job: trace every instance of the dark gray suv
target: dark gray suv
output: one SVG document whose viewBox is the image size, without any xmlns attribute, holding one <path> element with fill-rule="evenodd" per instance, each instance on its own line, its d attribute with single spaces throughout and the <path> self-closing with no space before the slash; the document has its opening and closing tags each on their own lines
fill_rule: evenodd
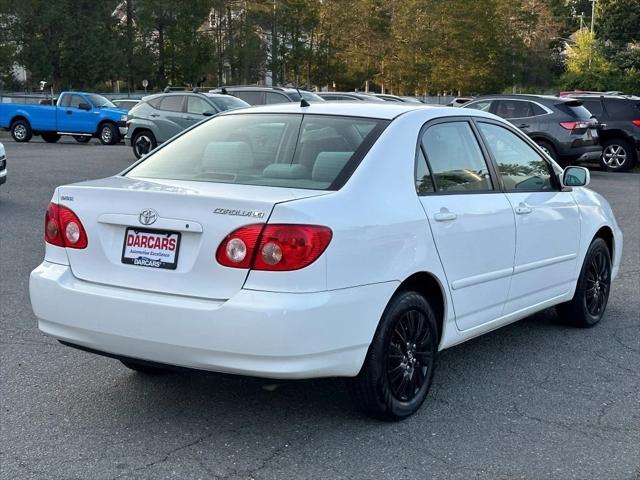
<svg viewBox="0 0 640 480">
<path fill-rule="evenodd" d="M 300 102 L 302 97 L 309 102 L 320 102 L 324 100 L 317 95 L 318 94 L 305 90 L 286 87 L 274 87 L 264 86 L 251 85 L 247 86 L 227 86 L 218 88 L 209 92 L 212 93 L 227 93 L 241 99 L 251 105 L 260 105 L 284 103 L 296 102 Z"/>
<path fill-rule="evenodd" d="M 129 111 L 127 119 L 127 133 L 125 137 L 125 144 L 133 148 L 134 155 L 138 158 L 148 153 L 158 145 L 163 143 L 182 131 L 194 125 L 205 118 L 227 110 L 249 107 L 250 105 L 240 99 L 230 95 L 189 92 L 173 92 L 152 95 L 145 97 L 134 107 Z"/>
<path fill-rule="evenodd" d="M 460 108 L 474 108 L 495 114 L 509 121 L 528 135 L 551 157 L 562 165 L 566 165 L 588 161 L 599 161 L 602 151 L 599 141 L 598 122 L 579 100 L 541 95 L 492 95 L 477 98 L 465 104 Z"/>
</svg>

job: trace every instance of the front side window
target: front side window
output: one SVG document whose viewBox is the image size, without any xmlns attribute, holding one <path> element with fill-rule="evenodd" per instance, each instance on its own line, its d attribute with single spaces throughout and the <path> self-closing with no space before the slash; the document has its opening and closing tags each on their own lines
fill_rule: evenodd
<svg viewBox="0 0 640 480">
<path fill-rule="evenodd" d="M 215 109 L 204 100 L 195 96 L 187 96 L 187 113 L 199 115 L 203 115 L 205 112 L 214 110 Z"/>
<path fill-rule="evenodd" d="M 126 174 L 132 177 L 202 181 L 222 183 L 316 189 L 329 189 L 343 171 L 350 171 L 371 146 L 389 122 L 384 120 L 350 117 L 309 115 L 253 114 L 220 115 L 181 136 L 149 156 Z M 361 132 L 368 132 L 364 137 Z"/>
<path fill-rule="evenodd" d="M 69 100 L 68 106 L 74 108 L 79 108 L 80 103 L 86 103 L 84 99 L 84 98 L 79 95 L 71 95 L 70 102 Z"/>
<path fill-rule="evenodd" d="M 487 191 L 493 189 L 488 167 L 476 138 L 469 124 L 465 121 L 458 121 L 433 125 L 427 129 L 422 138 L 421 144 L 433 174 L 433 178 L 437 192 Z"/>
<path fill-rule="evenodd" d="M 507 191 L 525 191 L 530 192 L 555 190 L 551 179 L 551 173 L 550 164 L 529 145 L 510 130 L 500 126 L 479 121 L 478 125 L 497 164 L 499 174 Z"/>
</svg>

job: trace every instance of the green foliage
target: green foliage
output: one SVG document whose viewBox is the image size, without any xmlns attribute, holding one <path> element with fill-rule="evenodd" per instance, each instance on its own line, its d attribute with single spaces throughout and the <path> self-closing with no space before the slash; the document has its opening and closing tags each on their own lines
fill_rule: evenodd
<svg viewBox="0 0 640 480">
<path fill-rule="evenodd" d="M 516 88 L 520 91 L 537 91 L 553 85 L 565 68 L 560 55 L 565 38 L 577 30 L 581 11 L 590 17 L 590 0 L 267 0 L 44 0 L 0 1 L 0 79 L 9 84 L 14 60 L 28 69 L 27 88 L 33 88 L 43 79 L 57 88 L 105 88 L 140 89 L 143 78 L 149 80 L 151 92 L 170 84 L 195 86 L 261 82 L 270 76 L 276 84 L 297 83 L 301 85 L 346 89 L 382 88 L 400 94 L 426 94 L 440 92 L 475 94 Z M 624 85 L 626 90 L 639 90 L 640 48 L 636 48 L 640 22 L 639 0 L 598 0 L 597 41 L 580 33 L 576 44 L 568 53 L 567 73 L 560 79 L 565 88 L 595 88 Z M 588 67 L 588 51 L 592 58 Z"/>
</svg>

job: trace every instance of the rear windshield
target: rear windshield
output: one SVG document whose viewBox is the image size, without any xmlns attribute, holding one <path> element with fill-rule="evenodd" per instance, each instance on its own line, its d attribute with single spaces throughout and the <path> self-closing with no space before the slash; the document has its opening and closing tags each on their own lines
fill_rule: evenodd
<svg viewBox="0 0 640 480">
<path fill-rule="evenodd" d="M 339 188 L 388 124 L 386 120 L 352 117 L 291 114 L 237 114 L 218 116 L 177 138 L 132 168 L 126 175 L 132 177 L 202 181 L 239 184 L 328 190 Z"/>
</svg>

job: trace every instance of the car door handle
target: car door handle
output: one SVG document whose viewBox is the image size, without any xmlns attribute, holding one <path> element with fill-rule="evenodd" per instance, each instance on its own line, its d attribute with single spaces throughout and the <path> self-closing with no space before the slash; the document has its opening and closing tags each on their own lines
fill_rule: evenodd
<svg viewBox="0 0 640 480">
<path fill-rule="evenodd" d="M 158 114 L 151 114 L 148 116 L 155 118 L 161 116 Z"/>
<path fill-rule="evenodd" d="M 530 126 L 531 125 L 527 124 L 521 123 L 523 124 L 519 124 L 518 127 L 519 128 L 529 128 Z"/>
<path fill-rule="evenodd" d="M 434 214 L 434 219 L 439 222 L 449 221 L 453 221 L 457 218 L 457 214 L 450 212 L 446 212 L 442 211 Z"/>
<path fill-rule="evenodd" d="M 71 110 L 67 110 L 66 113 L 67 115 L 71 115 L 73 112 Z"/>
<path fill-rule="evenodd" d="M 525 214 L 528 214 L 532 212 L 532 208 L 523 204 L 521 204 L 515 208 L 516 215 L 517 214 L 521 215 Z"/>
</svg>

